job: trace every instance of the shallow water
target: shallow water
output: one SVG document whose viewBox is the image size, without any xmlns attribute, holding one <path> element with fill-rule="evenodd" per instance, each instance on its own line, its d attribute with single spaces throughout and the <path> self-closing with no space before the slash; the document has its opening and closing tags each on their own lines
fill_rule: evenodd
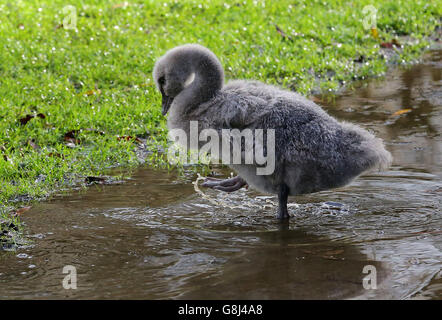
<svg viewBox="0 0 442 320">
<path fill-rule="evenodd" d="M 55 196 L 52 200 L 36 205 L 22 216 L 32 243 L 16 252 L 0 252 L 0 298 L 154 298 L 240 299 L 347 298 L 392 298 L 441 299 L 442 233 L 441 199 L 442 151 L 442 51 L 435 51 L 427 56 L 425 62 L 406 70 L 393 70 L 383 79 L 363 83 L 356 91 L 348 91 L 324 107 L 332 115 L 360 124 L 383 138 L 395 159 L 390 171 L 362 176 L 347 187 L 290 199 L 298 203 L 288 208 L 292 217 L 289 224 L 281 224 L 274 218 L 275 208 L 271 202 L 275 198 L 244 190 L 228 195 L 209 190 L 202 190 L 211 198 L 224 203 L 220 207 L 196 193 L 192 184 L 194 176 L 181 177 L 140 167 L 127 182 L 117 185 L 97 186 L 66 196 Z M 67 264 L 77 268 L 77 289 L 62 289 L 63 269 Z M 377 289 L 363 289 L 363 267 L 373 265 L 377 272 Z M 391 114 L 402 109 L 412 110 L 396 117 Z"/>
</svg>

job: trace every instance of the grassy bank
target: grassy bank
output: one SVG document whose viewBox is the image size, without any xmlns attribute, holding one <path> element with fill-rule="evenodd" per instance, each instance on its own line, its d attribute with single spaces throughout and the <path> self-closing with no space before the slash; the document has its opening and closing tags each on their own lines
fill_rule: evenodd
<svg viewBox="0 0 442 320">
<path fill-rule="evenodd" d="M 105 168 L 122 165 L 136 165 L 138 161 L 135 152 L 139 141 L 136 137 L 145 138 L 152 150 L 167 144 L 165 120 L 160 113 L 160 97 L 153 85 L 151 71 L 155 60 L 168 49 L 180 44 L 192 42 L 207 46 L 218 55 L 226 70 L 226 78 L 251 78 L 278 84 L 307 94 L 315 90 L 332 91 L 354 80 L 382 74 L 387 68 L 386 57 L 393 55 L 398 63 L 408 62 L 417 57 L 428 43 L 426 39 L 440 22 L 442 3 L 438 1 L 253 1 L 147 1 L 115 2 L 86 0 L 65 11 L 66 1 L 30 1 L 4 1 L 0 3 L 0 213 L 2 221 L 10 219 L 10 213 L 27 202 L 47 196 L 51 191 L 83 181 L 86 176 L 99 176 Z M 377 33 L 365 28 L 363 8 L 367 3 L 377 8 Z M 154 151 L 146 160 L 153 165 L 165 164 Z M 72 12 L 76 18 L 63 21 Z"/>
</svg>

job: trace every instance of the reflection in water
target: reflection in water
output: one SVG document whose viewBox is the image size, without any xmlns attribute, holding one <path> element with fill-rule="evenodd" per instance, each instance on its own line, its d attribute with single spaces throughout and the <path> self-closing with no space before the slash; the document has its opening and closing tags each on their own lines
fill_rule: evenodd
<svg viewBox="0 0 442 320">
<path fill-rule="evenodd" d="M 442 128 L 442 74 L 441 69 L 442 51 L 433 51 L 427 58 L 425 63 L 416 65 L 404 71 L 399 69 L 393 70 L 385 79 L 362 83 L 362 87 L 355 92 L 350 91 L 337 98 L 335 104 L 325 107 L 329 113 L 339 118 L 355 122 L 373 131 L 387 141 L 387 147 L 392 153 L 399 170 L 409 169 L 413 171 L 428 172 L 440 175 L 442 158 L 442 140 L 441 136 Z M 411 111 L 398 117 L 390 116 L 401 109 L 411 109 Z"/>
<path fill-rule="evenodd" d="M 140 167 L 125 184 L 95 187 L 64 197 L 60 196 L 35 206 L 23 216 L 33 244 L 16 252 L 0 252 L 0 298 L 196 298 L 200 299 L 309 298 L 391 298 L 442 299 L 440 272 L 442 263 L 441 196 L 441 171 L 442 51 L 435 51 L 423 63 L 406 70 L 394 70 L 384 79 L 364 83 L 355 91 L 346 92 L 324 108 L 333 115 L 360 124 L 384 138 L 395 159 L 391 171 L 363 176 L 345 188 L 294 198 L 300 206 L 289 208 L 293 217 L 289 224 L 280 225 L 274 217 L 274 208 L 249 206 L 243 203 L 268 203 L 269 197 L 243 190 L 228 195 L 205 189 L 211 197 L 230 202 L 235 209 L 214 205 L 194 192 L 191 175 L 178 179 L 175 175 Z M 362 288 L 363 269 L 367 264 L 377 267 L 378 290 L 366 290 Z M 78 274 L 78 290 L 65 290 L 62 286 L 64 265 L 76 266 Z M 402 109 L 412 110 L 397 117 L 391 114 Z"/>
</svg>

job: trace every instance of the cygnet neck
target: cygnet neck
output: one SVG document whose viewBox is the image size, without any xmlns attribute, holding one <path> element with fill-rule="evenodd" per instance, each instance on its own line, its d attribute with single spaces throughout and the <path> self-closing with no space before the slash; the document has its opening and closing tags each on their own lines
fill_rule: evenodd
<svg viewBox="0 0 442 320">
<path fill-rule="evenodd" d="M 181 110 L 188 112 L 192 110 L 201 104 L 208 101 L 213 98 L 222 87 L 224 80 L 224 72 L 221 64 L 214 54 L 198 50 L 188 51 L 186 55 L 187 61 L 190 61 L 191 65 L 189 77 L 194 72 L 194 80 L 176 96 L 174 100 L 175 108 Z"/>
</svg>

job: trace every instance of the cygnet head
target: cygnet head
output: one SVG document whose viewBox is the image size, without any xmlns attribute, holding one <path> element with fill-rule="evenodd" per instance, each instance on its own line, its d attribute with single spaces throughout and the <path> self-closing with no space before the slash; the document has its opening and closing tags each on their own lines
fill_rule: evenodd
<svg viewBox="0 0 442 320">
<path fill-rule="evenodd" d="M 166 115 L 172 105 L 184 108 L 193 108 L 210 99 L 222 88 L 224 80 L 224 72 L 221 64 L 215 55 L 209 50 L 201 45 L 193 44 L 188 44 L 172 48 L 156 62 L 153 72 L 153 77 L 157 87 L 162 95 L 162 114 Z"/>
</svg>

